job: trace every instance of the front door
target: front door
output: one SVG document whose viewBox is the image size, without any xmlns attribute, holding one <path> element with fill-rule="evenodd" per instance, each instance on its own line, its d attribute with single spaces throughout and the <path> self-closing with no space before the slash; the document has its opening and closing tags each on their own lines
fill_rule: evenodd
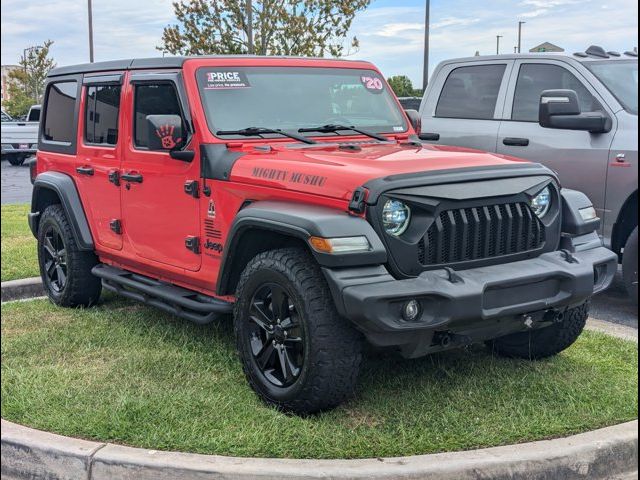
<svg viewBox="0 0 640 480">
<path fill-rule="evenodd" d="M 86 77 L 83 85 L 79 129 L 82 133 L 82 140 L 78 143 L 75 179 L 84 207 L 93 227 L 93 235 L 99 249 L 108 249 L 121 250 L 123 245 L 122 236 L 118 230 L 117 225 L 121 218 L 121 203 L 120 190 L 116 177 L 120 168 L 123 142 L 119 133 L 122 120 L 120 114 L 122 73 L 107 76 L 95 77 Z"/>
<path fill-rule="evenodd" d="M 563 187 L 583 191 L 592 201 L 598 210 L 599 215 L 604 219 L 605 193 L 609 150 L 613 139 L 615 128 L 611 132 L 593 134 L 586 131 L 580 131 L 544 128 L 539 125 L 538 120 L 539 103 L 542 91 L 550 89 L 570 89 L 576 91 L 582 112 L 603 110 L 615 120 L 611 112 L 607 111 L 597 93 L 582 77 L 579 72 L 569 65 L 558 61 L 537 59 L 533 61 L 518 61 L 514 73 L 514 80 L 510 86 L 507 105 L 505 109 L 505 119 L 501 122 L 498 140 L 498 152 L 541 163 L 557 172 Z"/>
<path fill-rule="evenodd" d="M 123 230 L 134 253 L 141 260 L 160 268 L 164 265 L 195 271 L 201 267 L 199 233 L 199 200 L 185 192 L 185 183 L 199 179 L 198 163 L 179 160 L 170 156 L 170 149 L 188 142 L 188 106 L 181 92 L 181 80 L 178 73 L 162 74 L 137 74 L 130 77 L 131 90 L 128 100 L 132 108 L 131 126 L 122 167 L 121 181 L 122 185 Z M 182 126 L 178 128 L 169 125 L 153 128 L 149 116 L 155 119 L 177 117 L 182 118 Z M 151 135 L 161 138 L 160 142 L 154 140 Z"/>
</svg>

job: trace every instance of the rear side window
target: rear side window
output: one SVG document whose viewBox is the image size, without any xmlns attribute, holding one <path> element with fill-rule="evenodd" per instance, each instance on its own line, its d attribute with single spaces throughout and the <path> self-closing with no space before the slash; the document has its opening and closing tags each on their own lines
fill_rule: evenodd
<svg viewBox="0 0 640 480">
<path fill-rule="evenodd" d="M 64 81 L 50 84 L 47 96 L 46 116 L 44 121 L 43 132 L 44 141 L 57 142 L 71 144 L 75 141 L 76 125 L 75 110 L 78 88 L 78 83 L 75 81 Z"/>
<path fill-rule="evenodd" d="M 29 112 L 27 120 L 29 122 L 39 122 L 40 118 L 40 108 L 36 107 L 37 108 L 32 108 Z"/>
<path fill-rule="evenodd" d="M 580 107 L 582 112 L 601 110 L 602 108 L 598 101 L 594 98 L 581 81 L 566 69 L 560 66 L 548 64 L 524 64 L 520 68 L 516 85 L 511 119 L 517 121 L 538 122 L 539 116 L 539 104 L 542 91 L 552 89 L 568 89 L 576 91 Z"/>
<path fill-rule="evenodd" d="M 93 144 L 116 145 L 118 137 L 118 122 L 120 103 L 120 97 L 121 89 L 120 85 L 93 85 L 87 87 L 85 115 L 85 142 Z"/>
<path fill-rule="evenodd" d="M 134 129 L 134 142 L 136 147 L 148 148 L 148 126 L 146 118 L 149 115 L 176 115 L 182 117 L 180 104 L 175 86 L 171 83 L 166 83 L 150 84 L 152 83 L 136 84 L 134 99 L 135 106 Z"/>
<path fill-rule="evenodd" d="M 445 83 L 436 108 L 435 116 L 443 118 L 478 119 L 493 119 L 499 91 L 506 67 L 503 63 L 494 65 L 481 65 L 457 68 L 450 73 Z"/>
</svg>

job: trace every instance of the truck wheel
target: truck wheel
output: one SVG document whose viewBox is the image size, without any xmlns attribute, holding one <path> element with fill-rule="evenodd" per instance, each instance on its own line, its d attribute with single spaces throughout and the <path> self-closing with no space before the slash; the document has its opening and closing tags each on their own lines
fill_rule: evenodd
<svg viewBox="0 0 640 480">
<path fill-rule="evenodd" d="M 637 305 L 638 303 L 638 227 L 636 227 L 628 239 L 625 246 L 622 260 L 623 277 L 625 285 L 633 302 Z"/>
<path fill-rule="evenodd" d="M 94 252 L 80 251 L 77 247 L 70 224 L 61 205 L 51 205 L 44 210 L 39 223 L 38 234 L 38 257 L 41 275 L 45 291 L 53 303 L 65 307 L 88 306 L 96 303 L 100 296 L 101 290 L 101 280 L 91 274 L 91 268 L 99 262 Z"/>
<path fill-rule="evenodd" d="M 333 408 L 353 394 L 361 362 L 361 335 L 338 315 L 326 283 L 318 266 L 308 253 L 299 248 L 286 248 L 262 253 L 252 259 L 243 272 L 238 285 L 234 310 L 234 327 L 237 346 L 245 374 L 251 386 L 264 402 L 281 410 L 303 415 Z"/>
<path fill-rule="evenodd" d="M 492 351 L 502 356 L 514 358 L 535 359 L 545 358 L 558 354 L 573 344 L 583 331 L 589 312 L 589 301 L 577 307 L 567 310 L 564 314 L 564 318 L 561 322 L 545 328 L 516 333 L 492 340 L 488 344 Z"/>
<path fill-rule="evenodd" d="M 22 155 L 12 155 L 8 157 L 8 159 L 9 163 L 13 166 L 19 166 L 23 164 L 25 159 L 26 158 Z"/>
</svg>

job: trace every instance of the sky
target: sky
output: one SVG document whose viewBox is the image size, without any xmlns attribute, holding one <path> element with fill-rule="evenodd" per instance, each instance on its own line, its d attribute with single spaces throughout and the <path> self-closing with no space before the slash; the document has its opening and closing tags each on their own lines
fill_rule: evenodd
<svg viewBox="0 0 640 480">
<path fill-rule="evenodd" d="M 477 50 L 482 54 L 494 54 L 496 50 L 496 35 L 501 35 L 501 53 L 511 53 L 517 42 L 517 22 L 523 20 L 523 52 L 547 40 L 570 51 L 584 51 L 590 44 L 599 44 L 610 50 L 626 51 L 638 45 L 638 6 L 634 0 L 431 0 L 430 71 L 443 59 L 474 55 Z M 51 53 L 59 66 L 88 61 L 87 0 L 1 0 L 1 63 L 16 64 L 25 47 L 50 39 L 54 41 Z M 385 75 L 408 75 L 417 87 L 422 82 L 425 0 L 373 0 L 368 9 L 356 15 L 349 36 L 355 35 L 360 41 L 360 50 L 350 53 L 349 58 L 370 60 L 378 66 Z M 93 0 L 95 61 L 123 58 L 157 56 L 163 28 L 174 21 L 171 0 Z"/>
</svg>

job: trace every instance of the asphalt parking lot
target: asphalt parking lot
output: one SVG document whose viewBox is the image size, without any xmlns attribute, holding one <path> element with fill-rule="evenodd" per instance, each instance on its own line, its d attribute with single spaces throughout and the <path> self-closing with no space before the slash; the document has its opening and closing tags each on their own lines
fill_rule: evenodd
<svg viewBox="0 0 640 480">
<path fill-rule="evenodd" d="M 608 291 L 593 298 L 591 316 L 596 319 L 607 321 L 638 328 L 638 309 L 630 300 L 625 290 L 620 272 L 619 272 L 613 284 Z M 3 204 L 12 203 L 30 203 L 32 187 L 29 178 L 29 169 L 26 164 L 18 167 L 11 166 L 7 161 L 1 161 L 1 200 Z"/>
</svg>

